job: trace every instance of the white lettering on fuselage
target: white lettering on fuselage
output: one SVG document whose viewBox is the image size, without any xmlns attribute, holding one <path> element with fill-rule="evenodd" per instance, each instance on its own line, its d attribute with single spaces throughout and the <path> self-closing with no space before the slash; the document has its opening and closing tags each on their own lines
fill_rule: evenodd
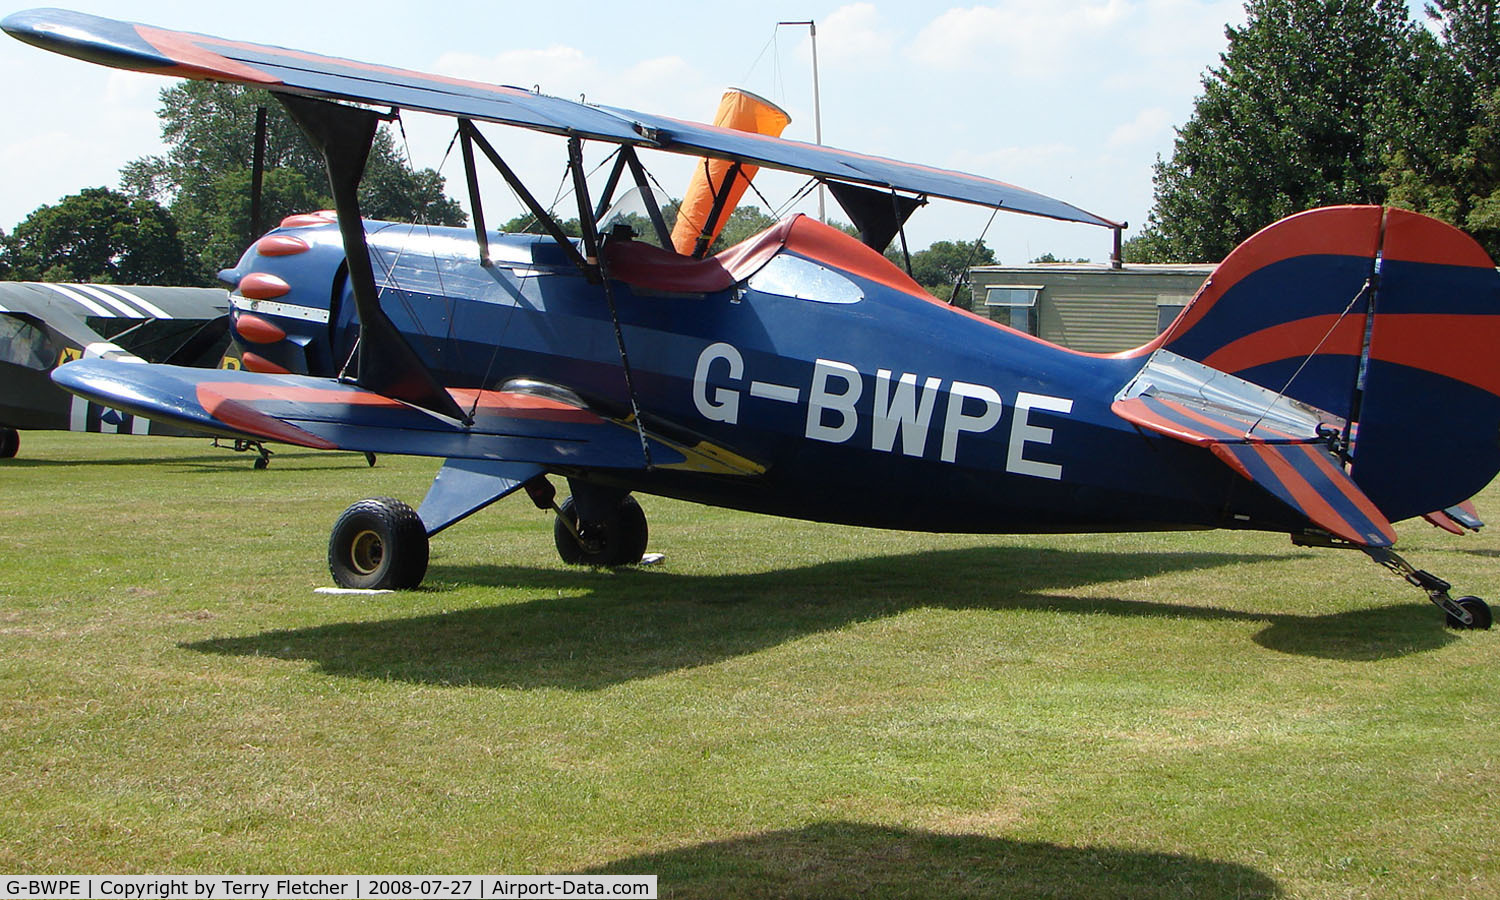
<svg viewBox="0 0 1500 900">
<path fill-rule="evenodd" d="M 919 458 L 925 454 L 940 395 L 947 393 L 938 458 L 949 463 L 958 462 L 961 435 L 988 433 L 1000 423 L 1006 406 L 998 391 L 988 385 L 953 380 L 945 389 L 942 377 L 905 372 L 897 376 L 892 369 L 880 368 L 874 374 L 871 402 L 870 449 L 902 455 Z M 852 441 L 860 430 L 861 416 L 856 406 L 866 389 L 865 377 L 856 366 L 842 361 L 820 358 L 815 360 L 806 394 L 805 438 L 838 445 Z M 1050 480 L 1062 479 L 1062 465 L 1026 457 L 1028 445 L 1051 445 L 1055 429 L 1030 422 L 1034 409 L 1067 416 L 1072 412 L 1073 400 L 1020 391 L 1014 400 L 1005 471 Z M 709 387 L 710 375 L 720 384 L 744 382 L 745 360 L 736 347 L 720 341 L 705 348 L 698 357 L 693 380 L 693 401 L 699 413 L 711 421 L 738 424 L 742 392 L 735 387 Z M 752 380 L 747 387 L 749 397 L 796 405 L 805 394 L 800 387 Z"/>
<path fill-rule="evenodd" d="M 717 387 L 711 399 L 707 393 L 707 380 L 713 363 L 721 360 L 728 363 L 728 379 L 737 381 L 742 378 L 744 366 L 743 358 L 737 349 L 729 344 L 721 342 L 710 345 L 700 355 L 695 369 L 693 398 L 697 409 L 706 419 L 733 424 L 738 422 L 739 392 Z"/>
</svg>

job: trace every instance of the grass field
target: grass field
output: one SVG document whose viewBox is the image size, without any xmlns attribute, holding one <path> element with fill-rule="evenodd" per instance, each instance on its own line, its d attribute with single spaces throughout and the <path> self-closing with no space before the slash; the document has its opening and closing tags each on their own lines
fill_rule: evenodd
<svg viewBox="0 0 1500 900">
<path fill-rule="evenodd" d="M 1295 549 L 1284 536 L 1228 533 L 1043 537 L 932 536 L 819 526 L 643 498 L 662 566 L 613 572 L 568 569 L 555 560 L 549 518 L 515 497 L 438 537 L 424 590 L 384 596 L 324 596 L 326 530 L 349 501 L 376 494 L 420 501 L 435 462 L 285 451 L 265 471 L 204 441 L 24 433 L 20 458 L 0 462 L 0 871 L 35 873 L 656 873 L 664 897 L 1500 897 L 1500 632 L 1451 633 L 1422 595 L 1357 554 Z M 1458 539 L 1419 522 L 1399 526 L 1407 556 L 1468 592 L 1500 600 L 1500 556 L 1493 531 Z M 1500 488 L 1478 498 L 1481 515 L 1500 524 Z"/>
</svg>

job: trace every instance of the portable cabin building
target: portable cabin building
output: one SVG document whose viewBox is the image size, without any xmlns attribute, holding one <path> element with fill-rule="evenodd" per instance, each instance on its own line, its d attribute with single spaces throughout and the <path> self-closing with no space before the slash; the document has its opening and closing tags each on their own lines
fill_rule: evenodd
<svg viewBox="0 0 1500 900">
<path fill-rule="evenodd" d="M 1200 288 L 1215 266 L 1208 264 L 1126 264 L 1119 268 L 1089 264 L 1040 263 L 1016 266 L 983 266 L 971 268 L 971 310 L 1017 329 L 1078 351 L 1108 353 L 1129 349 L 1148 342 L 1164 329 Z"/>
</svg>

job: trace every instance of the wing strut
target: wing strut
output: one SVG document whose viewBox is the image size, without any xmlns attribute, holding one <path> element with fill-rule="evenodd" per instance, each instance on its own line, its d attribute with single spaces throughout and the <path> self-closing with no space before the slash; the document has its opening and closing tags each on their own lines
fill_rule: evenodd
<svg viewBox="0 0 1500 900">
<path fill-rule="evenodd" d="M 472 142 L 468 132 L 462 127 L 466 120 L 460 120 L 459 132 L 461 151 L 472 213 L 476 240 L 479 250 L 479 261 L 482 266 L 490 266 L 488 234 L 483 212 L 482 199 L 478 181 Z"/>
<path fill-rule="evenodd" d="M 469 148 L 471 140 L 479 148 L 501 176 L 568 256 L 573 263 L 586 273 L 590 270 L 590 266 L 551 214 L 540 204 L 469 119 L 459 118 L 460 137 L 465 148 Z M 477 191 L 476 183 L 471 177 L 471 191 Z M 472 154 L 472 149 L 466 149 L 468 153 Z"/>
<path fill-rule="evenodd" d="M 645 171 L 633 147 L 629 145 L 622 145 L 621 153 L 630 169 L 647 208 L 648 214 L 662 247 L 671 247 L 671 236 L 651 188 Z"/>
<path fill-rule="evenodd" d="M 468 424 L 473 424 L 398 331 L 381 308 L 358 201 L 358 188 L 375 134 L 382 117 L 374 111 L 279 93 L 278 99 L 324 157 L 347 260 L 350 284 L 360 319 L 358 386 Z"/>
<path fill-rule="evenodd" d="M 582 150 L 582 141 L 576 137 L 570 137 L 568 141 L 569 169 L 572 178 L 579 211 L 579 224 L 584 250 L 584 255 L 588 263 L 585 273 L 591 275 L 598 272 L 599 258 L 599 238 L 594 217 L 591 214 Z"/>
<path fill-rule="evenodd" d="M 615 160 L 605 185 L 594 209 L 593 218 L 596 223 L 600 221 L 607 211 L 624 170 L 626 163 L 622 145 L 613 155 Z"/>
<path fill-rule="evenodd" d="M 743 167 L 741 161 L 734 161 L 722 180 L 713 202 L 710 212 L 697 238 L 692 257 L 700 260 L 706 255 L 731 193 L 731 188 L 740 176 Z M 705 169 L 709 164 L 705 157 L 704 162 Z M 712 175 L 708 180 L 712 185 Z"/>
</svg>

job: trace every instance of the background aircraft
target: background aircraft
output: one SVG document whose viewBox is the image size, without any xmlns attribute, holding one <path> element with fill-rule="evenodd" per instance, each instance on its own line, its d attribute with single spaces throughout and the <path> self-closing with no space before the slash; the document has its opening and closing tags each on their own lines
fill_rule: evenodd
<svg viewBox="0 0 1500 900">
<path fill-rule="evenodd" d="M 566 561 L 615 566 L 641 559 L 648 528 L 633 491 L 822 521 L 936 531 L 1023 532 L 1232 527 L 1286 532 L 1301 543 L 1357 548 L 1425 591 L 1457 627 L 1489 627 L 1489 607 L 1394 554 L 1392 522 L 1456 506 L 1500 472 L 1500 368 L 1490 351 L 1500 330 L 1500 277 L 1483 251 L 1461 232 L 1425 216 L 1375 206 L 1317 209 L 1267 227 L 1228 257 L 1175 323 L 1156 341 L 1130 352 L 1101 357 L 1066 350 L 937 302 L 869 245 L 798 216 L 709 259 L 673 251 L 636 150 L 656 149 L 730 161 L 716 195 L 749 165 L 774 166 L 828 182 L 871 245 L 894 234 L 914 207 L 934 196 L 1111 228 L 1117 223 L 1002 182 L 739 131 L 292 51 L 48 10 L 15 14 L 2 27 L 30 43 L 109 65 L 261 86 L 286 106 L 326 157 L 338 215 L 285 223 L 240 262 L 236 333 L 261 347 L 259 371 L 217 372 L 93 359 L 59 368 L 53 379 L 79 395 L 207 430 L 316 447 L 419 454 L 446 458 L 419 512 L 388 497 L 358 502 L 345 511 L 330 536 L 329 567 L 344 586 L 414 587 L 425 574 L 429 536 L 518 489 L 556 512 L 555 542 Z M 373 133 L 383 115 L 368 106 L 455 115 L 476 221 L 472 231 L 362 222 L 355 192 Z M 564 136 L 582 237 L 569 239 L 479 130 L 479 120 L 516 125 Z M 475 169 L 483 154 L 546 227 L 547 235 L 503 235 L 485 229 Z M 607 211 L 624 177 L 632 178 L 660 248 L 611 223 Z M 592 202 L 584 143 L 610 146 L 614 166 Z M 330 330 L 329 360 L 308 359 L 305 322 Z M 566 477 L 573 495 L 558 505 L 548 475 Z M 326 361 L 339 377 L 313 376 Z"/>
<path fill-rule="evenodd" d="M 67 393 L 52 382 L 49 373 L 61 363 L 84 358 L 133 358 L 176 365 L 212 368 L 220 364 L 229 346 L 229 294 L 223 288 L 203 288 L 0 282 L 0 459 L 17 455 L 21 429 L 143 434 L 197 434 L 170 423 L 156 423 Z"/>
</svg>

